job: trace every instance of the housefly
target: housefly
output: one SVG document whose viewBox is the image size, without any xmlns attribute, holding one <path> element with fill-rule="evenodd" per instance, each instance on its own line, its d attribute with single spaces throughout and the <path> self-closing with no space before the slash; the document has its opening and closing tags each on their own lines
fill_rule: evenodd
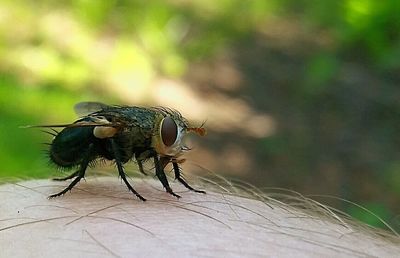
<svg viewBox="0 0 400 258">
<path fill-rule="evenodd" d="M 181 169 L 179 165 L 183 153 L 189 149 L 183 144 L 183 138 L 187 132 L 194 132 L 200 135 L 205 135 L 205 129 L 201 127 L 191 127 L 188 122 L 177 110 L 161 107 L 153 107 L 149 108 L 130 106 L 112 106 L 96 102 L 82 102 L 75 105 L 75 112 L 82 117 L 70 124 L 36 126 L 51 128 L 59 127 L 63 128 L 60 132 L 54 131 L 54 138 L 50 145 L 49 156 L 51 161 L 61 168 L 71 169 L 75 167 L 76 171 L 67 177 L 54 179 L 60 181 L 74 179 L 65 189 L 58 193 L 48 196 L 51 198 L 63 195 L 74 187 L 85 175 L 86 168 L 99 159 L 114 160 L 120 176 L 130 191 L 143 201 L 145 200 L 131 185 L 127 180 L 123 165 L 131 160 L 136 160 L 140 171 L 145 174 L 142 163 L 151 158 L 154 162 L 156 175 L 168 193 L 178 198 L 181 197 L 173 192 L 164 173 L 164 169 L 168 163 L 172 163 L 175 178 L 189 190 L 200 193 L 206 192 L 194 189 L 181 177 Z"/>
</svg>

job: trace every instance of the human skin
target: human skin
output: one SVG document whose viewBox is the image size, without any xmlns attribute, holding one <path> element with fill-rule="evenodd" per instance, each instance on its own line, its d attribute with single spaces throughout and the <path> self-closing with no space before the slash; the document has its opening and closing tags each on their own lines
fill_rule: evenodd
<svg viewBox="0 0 400 258">
<path fill-rule="evenodd" d="M 188 191 L 176 182 L 170 182 L 173 189 L 183 197 L 178 199 L 164 192 L 159 182 L 153 179 L 133 180 L 133 187 L 146 198 L 146 202 L 140 201 L 115 177 L 90 177 L 85 181 L 81 181 L 72 191 L 64 196 L 48 200 L 47 196 L 64 188 L 68 182 L 55 182 L 47 180 L 34 180 L 0 185 L 0 257 L 396 257 L 400 252 L 400 239 L 394 235 L 384 237 L 362 227 L 334 216 L 322 216 L 307 212 L 276 201 L 255 196 L 251 198 L 239 197 L 237 193 L 221 193 L 210 186 L 204 185 L 208 194 L 201 194 Z"/>
</svg>

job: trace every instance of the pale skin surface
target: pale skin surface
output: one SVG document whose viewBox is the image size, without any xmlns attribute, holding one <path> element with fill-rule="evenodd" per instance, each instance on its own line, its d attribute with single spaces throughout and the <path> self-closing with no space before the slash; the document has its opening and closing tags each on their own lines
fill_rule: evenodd
<svg viewBox="0 0 400 258">
<path fill-rule="evenodd" d="M 171 182 L 173 189 L 183 197 L 179 200 L 164 192 L 159 182 L 152 179 L 135 179 L 131 181 L 136 190 L 149 200 L 144 202 L 138 200 L 117 177 L 107 177 L 95 178 L 89 176 L 86 181 L 82 180 L 72 191 L 64 196 L 49 200 L 47 196 L 63 189 L 69 183 L 44 180 L 25 181 L 0 185 L 0 257 L 339 257 L 397 257 L 400 253 L 399 238 L 386 239 L 334 219 L 324 219 L 304 213 L 273 201 L 264 202 L 214 192 L 206 188 L 207 194 L 200 194 L 186 191 L 180 184 Z"/>
</svg>

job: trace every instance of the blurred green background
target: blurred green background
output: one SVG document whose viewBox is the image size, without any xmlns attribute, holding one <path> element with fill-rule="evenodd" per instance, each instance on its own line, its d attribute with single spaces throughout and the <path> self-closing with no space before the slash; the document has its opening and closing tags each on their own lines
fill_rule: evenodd
<svg viewBox="0 0 400 258">
<path fill-rule="evenodd" d="M 261 187 L 282 187 L 312 195 L 330 195 L 356 202 L 374 212 L 399 231 L 400 227 L 400 140 L 397 134 L 400 128 L 400 1 L 396 0 L 307 0 L 219 0 L 154 0 L 150 1 L 86 0 L 55 1 L 1 0 L 0 7 L 0 177 L 45 178 L 58 173 L 53 166 L 49 165 L 41 143 L 51 141 L 51 137 L 35 129 L 19 129 L 20 125 L 65 123 L 74 121 L 73 105 L 80 101 L 100 101 L 112 104 L 147 105 L 163 105 L 176 108 L 198 125 L 205 121 L 209 134 L 205 137 L 191 137 L 190 145 L 194 147 L 185 166 L 186 173 L 207 174 L 207 170 L 232 178 L 242 179 Z M 346 202 L 322 197 L 321 202 L 330 204 L 374 226 L 383 226 L 377 218 Z"/>
</svg>

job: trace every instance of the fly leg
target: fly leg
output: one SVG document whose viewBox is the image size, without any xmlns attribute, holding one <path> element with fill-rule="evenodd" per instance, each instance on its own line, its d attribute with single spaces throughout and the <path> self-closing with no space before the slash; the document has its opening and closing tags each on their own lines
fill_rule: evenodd
<svg viewBox="0 0 400 258">
<path fill-rule="evenodd" d="M 147 157 L 148 158 L 149 153 L 148 151 L 144 151 L 142 152 L 136 152 L 135 154 L 135 158 L 137 162 L 139 170 L 142 174 L 146 175 L 148 174 L 144 171 L 143 164 L 143 159 L 144 161 Z"/>
<path fill-rule="evenodd" d="M 70 184 L 70 185 L 60 192 L 49 196 L 48 198 L 52 198 L 64 195 L 65 193 L 69 191 L 84 177 L 86 169 L 87 168 L 90 161 L 91 155 L 93 150 L 93 146 L 94 145 L 90 144 L 86 154 L 80 166 L 79 170 L 74 173 L 66 178 L 65 180 L 68 179 L 75 177 L 73 176 L 77 176 Z"/>
<path fill-rule="evenodd" d="M 140 200 L 145 201 L 147 200 L 141 196 L 130 184 L 127 179 L 125 173 L 123 169 L 122 163 L 121 161 L 119 152 L 115 142 L 113 139 L 110 139 L 112 147 L 119 174 L 130 191 L 137 196 Z"/>
<path fill-rule="evenodd" d="M 157 155 L 154 155 L 154 161 L 156 172 L 156 174 L 158 178 L 168 193 L 178 198 L 180 198 L 180 196 L 174 193 L 170 186 L 169 185 L 168 181 L 164 172 L 163 166 L 160 161 Z"/>
<path fill-rule="evenodd" d="M 65 177 L 59 178 L 54 178 L 51 180 L 58 181 L 65 181 L 73 178 L 77 176 L 78 176 L 80 169 L 75 172 Z"/>
<path fill-rule="evenodd" d="M 177 162 L 172 162 L 174 171 L 175 173 L 175 179 L 176 179 L 188 189 L 195 192 L 200 193 L 201 193 L 205 194 L 206 192 L 204 191 L 195 189 L 188 184 L 181 176 L 181 170 Z"/>
<path fill-rule="evenodd" d="M 141 160 L 136 159 L 136 160 L 138 164 L 139 170 L 142 174 L 146 175 L 148 174 L 144 171 L 143 166 L 143 164 Z"/>
</svg>

